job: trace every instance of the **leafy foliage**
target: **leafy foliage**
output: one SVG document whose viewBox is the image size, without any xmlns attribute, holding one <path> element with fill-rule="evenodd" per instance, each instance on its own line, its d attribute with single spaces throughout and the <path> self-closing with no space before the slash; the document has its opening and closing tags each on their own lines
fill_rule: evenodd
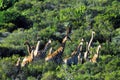
<svg viewBox="0 0 120 80">
<path fill-rule="evenodd" d="M 0 64 L 0 80 L 5 80 L 18 79 L 18 78 L 22 80 L 37 80 L 35 79 L 42 80 L 69 80 L 73 79 L 78 80 L 114 80 L 119 80 L 120 78 L 120 58 L 119 60 L 120 52 L 120 16 L 120 1 L 118 0 L 68 0 L 53 0 L 55 1 L 49 0 L 0 0 L 0 59 L 1 57 Z M 62 42 L 63 37 L 67 34 L 65 33 L 67 27 L 71 26 L 72 28 L 72 33 L 69 35 L 72 40 L 72 42 L 68 41 L 66 44 L 65 50 L 64 51 L 63 58 L 70 56 L 72 51 L 74 50 L 79 43 L 83 37 L 85 41 L 89 41 L 91 36 L 91 32 L 94 31 L 96 33 L 93 40 L 92 46 L 90 49 L 92 53 L 95 53 L 97 45 L 101 43 L 102 47 L 100 51 L 100 57 L 98 61 L 100 62 L 96 63 L 93 63 L 87 62 L 83 64 L 79 64 L 70 66 L 67 66 L 62 64 L 58 65 L 53 62 L 46 62 L 43 60 L 34 61 L 30 63 L 25 67 L 21 68 L 19 73 L 15 65 L 16 62 L 18 57 L 21 57 L 23 59 L 25 55 L 28 55 L 26 47 L 24 44 L 25 41 L 29 41 L 31 46 L 35 46 L 38 40 L 41 40 L 40 49 L 43 49 L 46 42 L 51 38 L 52 42 L 51 46 L 53 47 L 53 51 L 59 47 L 61 42 Z M 85 48 L 85 43 L 83 47 Z"/>
</svg>

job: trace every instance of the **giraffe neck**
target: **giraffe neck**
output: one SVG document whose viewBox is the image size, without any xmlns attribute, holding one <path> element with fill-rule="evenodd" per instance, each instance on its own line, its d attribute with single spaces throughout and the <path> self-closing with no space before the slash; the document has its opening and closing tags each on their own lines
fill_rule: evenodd
<svg viewBox="0 0 120 80">
<path fill-rule="evenodd" d="M 34 50 L 38 51 L 39 49 L 40 42 L 39 40 L 36 46 L 36 49 Z"/>
<path fill-rule="evenodd" d="M 83 38 L 77 48 L 77 57 L 81 57 L 82 52 L 83 40 Z"/>
<path fill-rule="evenodd" d="M 37 55 L 39 49 L 40 41 L 38 41 L 36 47 L 35 51 L 34 52 L 34 56 L 38 56 Z"/>
<path fill-rule="evenodd" d="M 96 52 L 99 57 L 99 53 L 100 47 L 99 45 L 96 51 Z"/>
<path fill-rule="evenodd" d="M 27 50 L 30 55 L 31 52 L 31 47 L 29 43 L 25 44 L 27 45 Z"/>
<path fill-rule="evenodd" d="M 49 51 L 49 54 L 47 55 L 51 55 L 52 51 L 52 46 Z"/>
<path fill-rule="evenodd" d="M 81 43 L 78 45 L 78 53 L 82 51 L 83 42 L 79 42 Z"/>
<path fill-rule="evenodd" d="M 50 46 L 50 45 L 49 41 L 45 46 L 43 50 L 43 52 L 46 52 Z"/>
<path fill-rule="evenodd" d="M 34 50 L 32 50 L 30 56 L 32 60 L 34 57 Z"/>
<path fill-rule="evenodd" d="M 72 55 L 77 56 L 78 56 L 78 55 L 80 51 L 80 46 L 78 46 L 74 51 L 72 54 Z"/>
<path fill-rule="evenodd" d="M 63 53 L 66 43 L 66 40 L 65 42 L 61 44 L 62 50 Z"/>
<path fill-rule="evenodd" d="M 88 45 L 88 51 L 90 48 L 91 44 L 93 40 L 93 32 L 90 40 L 90 41 Z"/>
<path fill-rule="evenodd" d="M 82 49 L 82 45 L 81 44 L 78 48 L 77 52 L 77 56 L 80 56 L 81 54 Z"/>
<path fill-rule="evenodd" d="M 63 40 L 61 45 L 64 49 L 67 39 L 67 35 Z"/>
</svg>

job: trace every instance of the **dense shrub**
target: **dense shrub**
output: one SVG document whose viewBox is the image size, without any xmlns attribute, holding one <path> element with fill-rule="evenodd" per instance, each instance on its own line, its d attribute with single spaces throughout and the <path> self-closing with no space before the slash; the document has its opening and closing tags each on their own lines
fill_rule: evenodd
<svg viewBox="0 0 120 80">
<path fill-rule="evenodd" d="M 15 25 L 16 24 L 10 23 L 2 23 L 1 25 L 0 23 L 1 28 L 0 26 L 1 32 L 4 28 L 6 32 L 7 31 L 11 32 L 17 28 Z"/>
<path fill-rule="evenodd" d="M 0 11 L 5 10 L 11 7 L 11 5 L 12 7 L 14 3 L 18 1 L 19 0 L 0 0 Z"/>
<path fill-rule="evenodd" d="M 8 22 L 15 24 L 16 26 L 15 25 L 14 30 L 18 28 L 29 28 L 31 24 L 32 25 L 33 24 L 29 22 L 31 21 L 27 20 L 27 18 L 26 17 L 21 15 L 19 12 L 13 11 L 8 11 L 4 12 L 4 13 L 3 17 L 4 15 L 4 19 L 3 19 L 5 23 L 10 23 Z"/>
<path fill-rule="evenodd" d="M 120 52 L 120 27 L 119 29 L 120 23 L 119 24 L 120 18 L 120 1 L 118 0 L 68 0 L 53 0 L 55 1 L 49 0 L 0 0 L 0 56 L 0 80 L 9 80 L 13 79 L 28 80 L 50 80 L 48 79 L 55 80 L 105 80 L 110 80 L 114 79 L 115 80 L 119 80 L 120 78 L 120 64 L 119 60 Z M 96 53 L 96 48 L 100 43 L 102 47 L 100 50 L 100 58 L 99 58 L 97 63 L 85 62 L 87 63 L 68 66 L 66 66 L 63 64 L 58 65 L 53 62 L 44 62 L 46 61 L 39 59 L 41 60 L 34 61 L 28 64 L 19 71 L 18 70 L 14 65 L 16 63 L 17 59 L 20 56 L 13 56 L 16 55 L 20 55 L 22 61 L 24 57 L 21 56 L 28 55 L 26 47 L 24 44 L 25 40 L 29 41 L 31 46 L 35 46 L 38 40 L 41 40 L 40 49 L 44 49 L 43 48 L 46 42 L 50 39 L 52 40 L 51 47 L 53 47 L 53 51 L 55 51 L 61 44 L 62 40 L 66 34 L 66 28 L 72 26 L 72 30 L 70 35 L 69 35 L 72 40 L 73 41 L 67 41 L 63 55 L 63 59 L 69 56 L 71 56 L 71 52 L 74 51 L 77 46 L 82 38 L 86 41 L 84 42 L 83 47 L 83 52 L 87 51 L 86 50 L 85 46 L 86 47 L 85 43 L 90 41 L 91 36 L 91 32 L 95 30 L 95 33 L 93 41 L 91 45 L 90 50 L 91 53 L 90 58 Z"/>
<path fill-rule="evenodd" d="M 17 10 L 21 10 L 20 11 L 28 9 L 32 7 L 32 4 L 30 2 L 26 1 L 20 1 L 20 2 L 15 4 L 15 8 L 16 6 Z"/>
</svg>

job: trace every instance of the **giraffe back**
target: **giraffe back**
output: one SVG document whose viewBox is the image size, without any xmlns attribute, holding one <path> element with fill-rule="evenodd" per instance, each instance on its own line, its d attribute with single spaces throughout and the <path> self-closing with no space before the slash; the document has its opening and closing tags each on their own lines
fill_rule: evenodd
<svg viewBox="0 0 120 80">
<path fill-rule="evenodd" d="M 59 47 L 58 49 L 49 55 L 45 58 L 45 61 L 54 60 L 57 58 L 62 58 L 59 56 L 62 56 L 63 51 L 63 47 Z"/>
</svg>

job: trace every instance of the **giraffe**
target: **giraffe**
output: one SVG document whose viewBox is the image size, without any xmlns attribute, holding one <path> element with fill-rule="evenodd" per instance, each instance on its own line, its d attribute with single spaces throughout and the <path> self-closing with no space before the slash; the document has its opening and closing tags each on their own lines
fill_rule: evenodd
<svg viewBox="0 0 120 80">
<path fill-rule="evenodd" d="M 32 48 L 27 40 L 24 44 L 25 45 L 27 45 L 27 50 L 29 54 L 29 56 L 31 52 L 33 47 L 35 46 L 32 46 Z M 38 41 L 36 45 L 36 47 L 34 51 L 34 57 L 36 57 L 37 56 L 40 44 L 40 41 Z"/>
<path fill-rule="evenodd" d="M 96 63 L 98 58 L 99 58 L 99 51 L 101 47 L 101 45 L 100 45 L 97 47 L 96 54 L 94 54 L 94 55 L 90 60 L 90 62 Z"/>
<path fill-rule="evenodd" d="M 91 43 L 92 43 L 95 32 L 93 30 L 92 33 L 91 38 L 89 42 L 90 43 L 86 42 L 86 51 L 84 53 L 84 59 L 82 60 L 87 61 L 89 60 L 88 57 L 90 55 L 90 51 Z"/>
<path fill-rule="evenodd" d="M 26 45 L 27 45 L 27 50 L 30 56 L 31 51 L 31 47 L 28 41 L 27 41 L 23 44 Z"/>
<path fill-rule="evenodd" d="M 84 53 L 84 59 L 82 60 L 86 60 L 84 61 L 88 60 L 88 52 L 89 54 L 88 46 L 88 42 L 86 42 L 86 51 Z"/>
<path fill-rule="evenodd" d="M 69 58 L 66 58 L 62 61 L 66 64 L 69 65 L 73 64 L 77 64 L 78 62 L 78 60 L 80 56 L 81 54 L 83 43 L 84 40 L 82 39 L 80 43 L 76 49 L 74 50 Z M 77 56 L 79 55 L 79 57 Z"/>
<path fill-rule="evenodd" d="M 38 54 L 40 43 L 40 41 L 38 41 L 36 45 L 36 47 L 34 51 L 34 56 L 35 58 Z"/>
<path fill-rule="evenodd" d="M 71 39 L 67 37 L 69 36 L 65 36 L 63 39 L 61 46 L 55 51 L 52 53 L 50 54 L 52 55 L 47 55 L 47 58 L 46 56 L 45 61 L 49 61 L 53 60 L 54 62 L 58 63 L 58 64 L 62 62 L 62 55 L 64 51 L 65 46 L 67 39 Z"/>
<path fill-rule="evenodd" d="M 88 51 L 90 49 L 91 43 L 92 43 L 95 32 L 93 30 L 92 33 L 91 38 L 88 45 Z"/>
<path fill-rule="evenodd" d="M 34 57 L 34 50 L 33 48 L 29 56 L 24 57 L 24 58 L 21 64 L 21 67 L 23 67 L 27 64 L 33 61 Z"/>
<path fill-rule="evenodd" d="M 38 52 L 38 57 L 42 59 L 44 59 L 46 57 L 46 53 L 49 47 L 50 47 L 51 41 L 50 39 L 46 44 L 43 50 L 42 50 Z"/>
<path fill-rule="evenodd" d="M 55 51 L 52 53 L 50 54 L 52 55 L 48 55 L 45 57 L 45 61 L 52 61 L 52 59 L 55 63 L 60 64 L 62 61 L 62 55 L 64 51 L 66 43 L 66 42 L 69 38 L 70 42 L 71 40 L 69 36 L 70 32 L 71 34 L 71 29 L 73 28 L 70 27 L 68 28 L 67 28 L 66 32 L 66 36 L 63 38 L 61 46 Z"/>
<path fill-rule="evenodd" d="M 83 47 L 84 39 L 81 40 L 82 44 L 81 43 L 82 46 L 80 48 L 80 52 L 79 52 L 77 57 L 78 59 L 78 63 L 83 63 L 83 57 L 84 53 L 83 55 L 83 49 L 82 51 Z"/>
</svg>

